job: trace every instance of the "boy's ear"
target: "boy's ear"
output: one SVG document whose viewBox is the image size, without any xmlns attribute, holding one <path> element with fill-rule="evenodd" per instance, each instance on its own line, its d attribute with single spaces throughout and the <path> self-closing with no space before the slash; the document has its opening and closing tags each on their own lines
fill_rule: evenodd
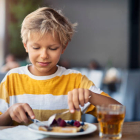
<svg viewBox="0 0 140 140">
<path fill-rule="evenodd" d="M 28 51 L 28 49 L 26 44 L 24 42 L 23 44 L 26 51 L 27 53 Z"/>
<path fill-rule="evenodd" d="M 63 54 L 66 48 L 67 48 L 68 42 L 64 48 L 63 47 L 62 54 Z"/>
</svg>

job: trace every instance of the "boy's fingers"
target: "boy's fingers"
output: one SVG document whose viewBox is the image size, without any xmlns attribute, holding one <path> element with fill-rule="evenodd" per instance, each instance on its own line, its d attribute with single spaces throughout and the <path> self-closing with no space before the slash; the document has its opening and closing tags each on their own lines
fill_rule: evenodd
<svg viewBox="0 0 140 140">
<path fill-rule="evenodd" d="M 73 97 L 72 96 L 72 92 L 70 92 L 72 91 L 68 92 L 68 103 L 70 112 L 73 113 L 75 112 L 74 106 L 72 101 Z"/>
<path fill-rule="evenodd" d="M 79 93 L 78 89 L 75 89 L 72 91 L 73 95 L 73 99 L 71 100 L 73 100 L 74 108 L 78 110 L 80 109 L 79 106 Z"/>
<path fill-rule="evenodd" d="M 11 116 L 12 120 L 17 121 L 15 122 L 21 123 L 21 119 L 17 117 L 19 116 L 15 115 L 12 113 Z"/>
<path fill-rule="evenodd" d="M 79 91 L 79 101 L 81 106 L 84 106 L 84 89 L 80 88 Z"/>
<path fill-rule="evenodd" d="M 90 92 L 88 89 L 84 89 L 84 91 L 85 95 L 84 93 L 85 99 L 85 103 L 89 102 Z"/>
<path fill-rule="evenodd" d="M 19 123 L 23 122 L 19 119 L 19 118 L 15 116 L 14 118 L 14 122 L 15 121 Z"/>
<path fill-rule="evenodd" d="M 16 116 L 20 122 L 21 123 L 22 122 L 22 118 L 20 114 L 20 112 L 18 112 L 18 114 Z"/>
<path fill-rule="evenodd" d="M 25 109 L 21 107 L 20 112 L 20 117 L 22 121 L 23 122 L 28 123 L 29 121 L 28 116 L 27 118 L 26 111 L 24 110 Z"/>
<path fill-rule="evenodd" d="M 27 113 L 31 119 L 35 119 L 35 116 L 33 111 L 31 107 L 26 103 L 24 104 L 23 105 L 25 113 L 26 111 Z"/>
</svg>

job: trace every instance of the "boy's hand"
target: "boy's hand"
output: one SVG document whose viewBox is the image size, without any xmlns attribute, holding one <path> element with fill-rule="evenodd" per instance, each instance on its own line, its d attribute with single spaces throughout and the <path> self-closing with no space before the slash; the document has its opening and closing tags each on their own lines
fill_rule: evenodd
<svg viewBox="0 0 140 140">
<path fill-rule="evenodd" d="M 73 89 L 73 90 L 68 92 L 68 102 L 69 108 L 71 113 L 74 113 L 76 109 L 77 110 L 81 110 L 80 109 L 79 105 L 84 106 L 84 104 L 88 102 L 89 100 L 89 96 L 90 98 L 91 94 L 90 90 L 86 89 L 78 88 L 80 89 Z"/>
<path fill-rule="evenodd" d="M 28 117 L 27 117 L 26 113 L 29 113 L 27 114 L 31 117 L 30 118 L 34 119 L 35 117 L 35 116 L 31 107 L 26 103 L 17 103 L 13 105 L 9 108 L 9 114 L 12 120 L 13 120 L 19 123 L 23 122 L 28 123 L 29 121 Z"/>
</svg>

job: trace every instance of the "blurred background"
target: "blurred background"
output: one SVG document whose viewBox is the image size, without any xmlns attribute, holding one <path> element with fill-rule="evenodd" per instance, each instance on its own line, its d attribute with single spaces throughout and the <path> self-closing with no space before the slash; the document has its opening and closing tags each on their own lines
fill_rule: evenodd
<svg viewBox="0 0 140 140">
<path fill-rule="evenodd" d="M 7 72 L 9 70 L 14 67 L 23 66 L 30 63 L 28 59 L 28 56 L 24 49 L 20 36 L 21 23 L 26 15 L 40 7 L 45 6 L 49 6 L 57 10 L 62 10 L 62 13 L 73 23 L 77 22 L 78 24 L 77 28 L 72 40 L 69 44 L 65 52 L 62 56 L 59 65 L 78 70 L 85 75 L 91 80 L 95 83 L 95 85 L 126 106 L 126 116 L 125 121 L 136 121 L 140 120 L 140 102 L 139 104 L 140 96 L 140 46 L 139 35 L 140 31 L 139 26 L 140 14 L 140 4 L 139 0 L 70 0 L 29 0 L 31 1 L 23 0 L 0 0 L 0 51 L 0 82 Z M 91 116 L 84 116 L 85 121 L 90 122 L 97 121 Z"/>
</svg>

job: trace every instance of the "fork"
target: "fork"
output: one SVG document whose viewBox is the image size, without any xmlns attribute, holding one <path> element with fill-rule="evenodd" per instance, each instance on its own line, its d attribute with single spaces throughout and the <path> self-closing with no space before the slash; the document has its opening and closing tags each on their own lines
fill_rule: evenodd
<svg viewBox="0 0 140 140">
<path fill-rule="evenodd" d="M 34 124 L 38 126 L 42 125 L 47 125 L 41 121 L 37 119 L 31 119 L 27 112 L 26 111 L 26 115 Z M 40 124 L 41 125 L 39 125 L 39 124 Z"/>
<path fill-rule="evenodd" d="M 59 113 L 53 114 L 53 115 L 49 117 L 48 122 L 48 127 L 50 127 L 50 125 L 51 125 L 53 121 L 56 117 L 57 116 L 65 114 L 69 112 L 69 110 L 65 111 L 61 113 Z M 87 106 L 83 111 L 85 112 L 89 106 Z M 91 97 L 90 95 L 89 98 Z"/>
<path fill-rule="evenodd" d="M 65 114 L 69 112 L 69 110 L 65 111 L 61 113 L 59 113 L 53 114 L 53 115 L 49 117 L 48 122 L 48 128 L 52 123 L 53 121 L 56 117 L 57 116 Z"/>
<path fill-rule="evenodd" d="M 47 125 L 49 128 L 56 116 L 57 116 L 65 114 L 69 112 L 69 110 L 66 111 L 62 112 L 63 113 L 59 113 L 53 114 L 53 115 L 49 117 L 48 122 L 48 124 L 46 124 L 41 121 L 37 119 L 31 119 L 27 113 L 26 114 L 29 119 L 36 125 L 39 126 L 38 122 L 43 125 Z"/>
</svg>

